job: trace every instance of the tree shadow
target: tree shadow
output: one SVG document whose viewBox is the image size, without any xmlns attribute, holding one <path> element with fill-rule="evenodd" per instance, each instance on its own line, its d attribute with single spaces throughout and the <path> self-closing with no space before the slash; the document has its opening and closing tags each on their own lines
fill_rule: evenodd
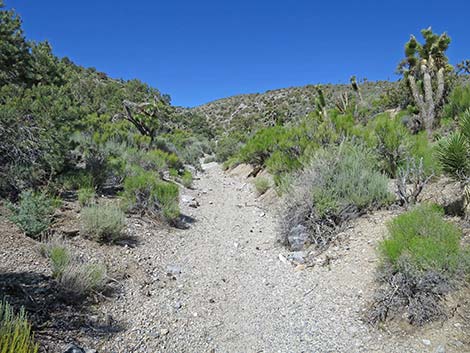
<svg viewBox="0 0 470 353">
<path fill-rule="evenodd" d="M 92 310 L 91 299 L 73 302 L 73 303 L 65 301 L 52 278 L 35 272 L 15 272 L 13 273 L 0 273 L 0 300 L 7 300 L 16 311 L 24 307 L 36 337 L 40 342 L 45 341 L 55 343 L 61 343 L 72 341 L 79 336 L 85 336 L 91 338 L 110 336 L 125 329 L 111 317 L 101 318 L 98 312 Z"/>
</svg>

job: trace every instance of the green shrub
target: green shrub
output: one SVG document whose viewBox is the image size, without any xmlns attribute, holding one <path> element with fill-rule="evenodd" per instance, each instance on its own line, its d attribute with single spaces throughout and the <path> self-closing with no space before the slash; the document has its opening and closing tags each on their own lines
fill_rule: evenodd
<svg viewBox="0 0 470 353">
<path fill-rule="evenodd" d="M 106 281 L 106 268 L 103 264 L 85 263 L 73 254 L 71 247 L 62 239 L 58 238 L 51 238 L 41 245 L 41 252 L 43 256 L 49 259 L 52 270 L 52 274 L 56 281 L 63 297 L 71 301 L 81 299 L 95 291 L 99 291 L 104 288 Z"/>
<path fill-rule="evenodd" d="M 187 188 L 191 188 L 193 183 L 193 177 L 192 173 L 188 170 L 185 170 L 183 173 L 183 175 L 181 177 L 182 184 Z"/>
<path fill-rule="evenodd" d="M 27 320 L 25 312 L 23 307 L 18 313 L 15 313 L 7 301 L 0 301 L 0 352 L 5 353 L 34 353 L 38 352 L 39 346 L 34 342 L 34 338 L 31 330 L 31 326 Z"/>
<path fill-rule="evenodd" d="M 407 256 L 408 261 L 419 271 L 431 270 L 442 273 L 454 273 L 459 265 L 459 258 L 461 254 L 460 245 L 461 231 L 454 225 L 448 222 L 443 219 L 443 211 L 436 206 L 430 205 L 420 205 L 414 209 L 399 216 L 392 220 L 387 226 L 389 233 L 389 237 L 381 242 L 379 248 L 384 260 L 390 263 L 396 271 L 401 271 L 399 259 L 403 256 Z"/>
<path fill-rule="evenodd" d="M 404 125 L 397 119 L 392 119 L 387 113 L 377 116 L 374 122 L 374 129 L 377 140 L 376 148 L 383 166 L 383 170 L 392 177 L 395 177 L 399 166 L 403 162 L 405 155 L 405 144 L 408 132 Z"/>
<path fill-rule="evenodd" d="M 93 176 L 85 170 L 81 169 L 79 170 L 74 170 L 64 174 L 58 177 L 58 183 L 66 190 L 77 190 L 83 188 L 89 188 L 93 187 L 94 182 L 93 181 Z"/>
<path fill-rule="evenodd" d="M 136 212 L 149 213 L 155 215 L 161 215 L 167 220 L 171 222 L 175 221 L 179 216 L 179 188 L 174 184 L 160 180 L 154 173 L 135 168 L 133 175 L 126 177 L 124 184 L 124 190 L 122 195 L 128 211 Z"/>
<path fill-rule="evenodd" d="M 243 139 L 240 136 L 231 134 L 221 137 L 217 143 L 215 149 L 215 157 L 217 161 L 221 163 L 227 160 L 237 154 L 241 147 Z"/>
<path fill-rule="evenodd" d="M 285 205 L 281 214 L 281 233 L 287 243 L 292 229 L 301 226 L 308 230 L 311 241 L 321 248 L 327 246 L 336 234 L 339 227 L 345 222 L 352 218 L 356 217 L 366 210 L 379 207 L 391 201 L 391 196 L 388 191 L 388 179 L 376 170 L 377 161 L 373 153 L 364 147 L 347 142 L 339 146 L 317 151 L 310 162 L 306 166 L 295 178 L 292 185 L 285 195 Z"/>
<path fill-rule="evenodd" d="M 96 196 L 95 190 L 92 188 L 82 188 L 77 191 L 78 201 L 81 206 L 88 206 L 92 204 L 93 203 Z"/>
<path fill-rule="evenodd" d="M 86 236 L 97 241 L 102 242 L 116 241 L 123 237 L 123 232 L 125 225 L 125 215 L 118 207 L 111 205 L 96 205 L 83 208 L 80 215 L 81 227 L 84 234 Z"/>
<path fill-rule="evenodd" d="M 46 230 L 47 230 L 51 223 L 52 219 L 52 215 L 55 209 L 58 205 L 58 200 L 50 198 L 45 193 L 36 193 L 30 190 L 26 190 L 21 193 L 17 205 L 10 205 L 11 210 L 14 212 L 10 219 L 19 226 L 24 231 L 27 236 L 36 237 Z"/>
<path fill-rule="evenodd" d="M 470 109 L 470 85 L 459 85 L 454 88 L 448 98 L 448 102 L 443 108 L 443 117 L 449 119 L 454 119 L 464 113 L 468 109 Z"/>
<path fill-rule="evenodd" d="M 254 181 L 254 185 L 258 195 L 261 195 L 265 193 L 271 186 L 270 180 L 264 177 L 257 177 Z"/>
<path fill-rule="evenodd" d="M 423 204 L 395 218 L 387 225 L 389 236 L 381 241 L 378 246 L 381 257 L 381 261 L 378 278 L 382 285 L 377 292 L 369 314 L 369 319 L 373 324 L 395 316 L 407 318 L 410 323 L 421 325 L 446 315 L 442 302 L 443 298 L 465 280 L 469 272 L 470 256 L 469 248 L 464 248 L 459 244 L 463 233 L 456 226 L 443 218 L 443 210 L 435 205 Z"/>
<path fill-rule="evenodd" d="M 69 247 L 59 238 L 51 238 L 41 245 L 41 254 L 45 257 L 49 259 L 52 267 L 53 277 L 57 278 L 61 275 L 67 266 L 69 266 L 72 259 Z"/>
</svg>

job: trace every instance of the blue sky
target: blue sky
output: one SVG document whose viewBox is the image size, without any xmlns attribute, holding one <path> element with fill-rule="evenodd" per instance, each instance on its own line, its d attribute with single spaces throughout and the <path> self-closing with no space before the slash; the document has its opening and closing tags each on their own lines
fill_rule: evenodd
<svg viewBox="0 0 470 353">
<path fill-rule="evenodd" d="M 193 106 L 234 94 L 260 92 L 271 89 L 309 84 L 348 82 L 351 75 L 371 80 L 396 79 L 395 69 L 403 54 L 403 46 L 411 34 L 431 25 L 436 32 L 447 31 L 453 40 L 448 53 L 452 64 L 470 57 L 470 29 L 468 25 L 470 1 L 422 1 L 334 1 L 275 1 L 256 0 L 220 1 L 83 0 L 79 1 L 49 0 L 43 1 L 5 0 L 7 7 L 14 7 L 22 16 L 27 37 L 36 41 L 49 40 L 58 56 L 66 56 L 81 65 L 95 67 L 111 76 L 127 79 L 138 78 L 166 93 L 170 94 L 174 105 Z"/>
</svg>

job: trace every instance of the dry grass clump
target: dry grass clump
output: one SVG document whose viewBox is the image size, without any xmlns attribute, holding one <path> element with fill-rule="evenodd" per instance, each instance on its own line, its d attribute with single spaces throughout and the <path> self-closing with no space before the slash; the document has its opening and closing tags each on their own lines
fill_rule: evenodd
<svg viewBox="0 0 470 353">
<path fill-rule="evenodd" d="M 86 263 L 73 253 L 72 248 L 62 239 L 54 237 L 42 244 L 41 249 L 41 254 L 49 259 L 52 270 L 52 274 L 56 281 L 59 289 L 64 298 L 68 300 L 78 300 L 83 299 L 94 292 L 99 292 L 103 290 L 107 280 L 106 269 L 105 265 L 93 263 Z"/>
</svg>

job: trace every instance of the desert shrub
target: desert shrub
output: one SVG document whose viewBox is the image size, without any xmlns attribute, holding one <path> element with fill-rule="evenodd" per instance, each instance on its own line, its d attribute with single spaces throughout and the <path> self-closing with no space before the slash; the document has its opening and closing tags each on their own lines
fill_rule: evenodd
<svg viewBox="0 0 470 353">
<path fill-rule="evenodd" d="M 92 204 L 96 196 L 95 190 L 92 188 L 82 188 L 77 191 L 77 193 L 78 201 L 81 206 L 88 206 Z"/>
<path fill-rule="evenodd" d="M 106 268 L 103 264 L 89 263 L 85 263 L 74 254 L 71 247 L 63 239 L 55 237 L 48 240 L 41 245 L 41 254 L 49 260 L 52 268 L 52 274 L 56 281 L 63 297 L 68 300 L 76 300 L 84 298 L 93 292 L 102 290 L 106 282 Z"/>
<path fill-rule="evenodd" d="M 182 184 L 187 188 L 193 187 L 192 186 L 193 180 L 193 176 L 191 172 L 189 170 L 185 170 L 182 175 L 181 178 Z"/>
<path fill-rule="evenodd" d="M 68 190 L 77 190 L 83 188 L 89 188 L 93 187 L 93 177 L 90 173 L 83 169 L 73 170 L 63 174 L 59 176 L 57 182 L 63 189 Z"/>
<path fill-rule="evenodd" d="M 45 258 L 49 259 L 52 269 L 53 277 L 57 277 L 61 275 L 65 269 L 70 264 L 71 260 L 71 253 L 69 248 L 63 240 L 57 237 L 54 237 L 41 244 L 40 251 Z"/>
<path fill-rule="evenodd" d="M 448 119 L 454 119 L 464 113 L 468 109 L 470 109 L 470 85 L 457 85 L 452 91 L 448 97 L 448 103 L 443 107 L 443 111 L 442 116 Z"/>
<path fill-rule="evenodd" d="M 440 169 L 434 153 L 434 147 L 429 141 L 425 132 L 423 132 L 413 135 L 405 125 L 402 120 L 401 113 L 392 118 L 389 114 L 384 113 L 377 116 L 369 121 L 365 127 L 356 126 L 351 129 L 351 135 L 359 138 L 365 142 L 369 147 L 374 149 L 378 153 L 381 170 L 392 178 L 395 178 L 399 169 L 404 166 L 409 159 L 423 160 L 423 169 L 426 175 L 438 174 Z"/>
<path fill-rule="evenodd" d="M 106 267 L 101 264 L 84 264 L 78 261 L 74 261 L 64 268 L 63 272 L 56 278 L 59 288 L 64 296 L 68 300 L 74 300 L 83 298 L 95 292 L 102 291 L 106 283 Z"/>
<path fill-rule="evenodd" d="M 470 254 L 467 249 L 463 249 L 460 244 L 462 233 L 456 226 L 443 218 L 443 210 L 435 205 L 423 204 L 395 218 L 387 226 L 389 236 L 380 242 L 379 249 L 381 260 L 378 279 L 382 284 L 382 288 L 378 291 L 370 313 L 370 320 L 375 323 L 405 312 L 410 323 L 421 325 L 444 315 L 445 311 L 441 304 L 443 296 L 451 291 L 465 275 Z"/>
<path fill-rule="evenodd" d="M 92 239 L 102 242 L 116 241 L 122 238 L 125 225 L 125 216 L 121 209 L 113 205 L 94 205 L 83 208 L 80 215 L 81 227 L 84 234 Z"/>
<path fill-rule="evenodd" d="M 268 178 L 262 177 L 257 177 L 254 181 L 254 185 L 258 195 L 261 195 L 265 193 L 271 186 L 271 184 Z"/>
<path fill-rule="evenodd" d="M 383 170 L 392 177 L 395 177 L 399 166 L 404 159 L 405 153 L 405 148 L 404 143 L 406 139 L 408 132 L 404 125 L 397 119 L 392 119 L 386 113 L 376 118 L 374 122 L 374 129 L 377 140 L 376 148 L 381 160 L 383 164 Z"/>
<path fill-rule="evenodd" d="M 31 326 L 27 320 L 24 308 L 21 308 L 19 312 L 15 313 L 10 305 L 5 301 L 0 301 L 0 352 L 11 353 L 34 353 L 38 352 L 39 346 L 35 343 L 33 335 L 31 331 Z"/>
<path fill-rule="evenodd" d="M 146 171 L 136 168 L 133 174 L 125 179 L 124 186 L 123 196 L 127 209 L 132 212 L 148 213 L 156 216 L 161 215 L 167 220 L 171 222 L 175 221 L 179 216 L 179 188 L 174 184 L 160 180 L 154 173 Z"/>
<path fill-rule="evenodd" d="M 15 205 L 11 204 L 9 208 L 13 211 L 13 215 L 9 218 L 20 227 L 24 231 L 27 236 L 36 237 L 49 228 L 52 221 L 52 215 L 55 209 L 58 205 L 58 201 L 49 197 L 43 193 L 36 193 L 30 190 L 26 190 L 21 193 L 18 203 Z"/>
<path fill-rule="evenodd" d="M 218 140 L 215 149 L 215 156 L 217 161 L 223 163 L 231 157 L 237 154 L 240 149 L 245 138 L 236 134 L 230 134 L 222 137 Z"/>
<path fill-rule="evenodd" d="M 377 169 L 377 160 L 371 151 L 364 147 L 345 142 L 339 146 L 318 150 L 314 155 L 312 159 L 296 177 L 285 195 L 285 206 L 281 213 L 281 232 L 284 242 L 288 243 L 289 235 L 292 229 L 301 226 L 308 230 L 311 242 L 322 248 L 328 245 L 337 233 L 338 228 L 345 222 L 368 210 L 382 206 L 391 200 L 391 196 L 388 191 L 388 180 Z"/>
</svg>

